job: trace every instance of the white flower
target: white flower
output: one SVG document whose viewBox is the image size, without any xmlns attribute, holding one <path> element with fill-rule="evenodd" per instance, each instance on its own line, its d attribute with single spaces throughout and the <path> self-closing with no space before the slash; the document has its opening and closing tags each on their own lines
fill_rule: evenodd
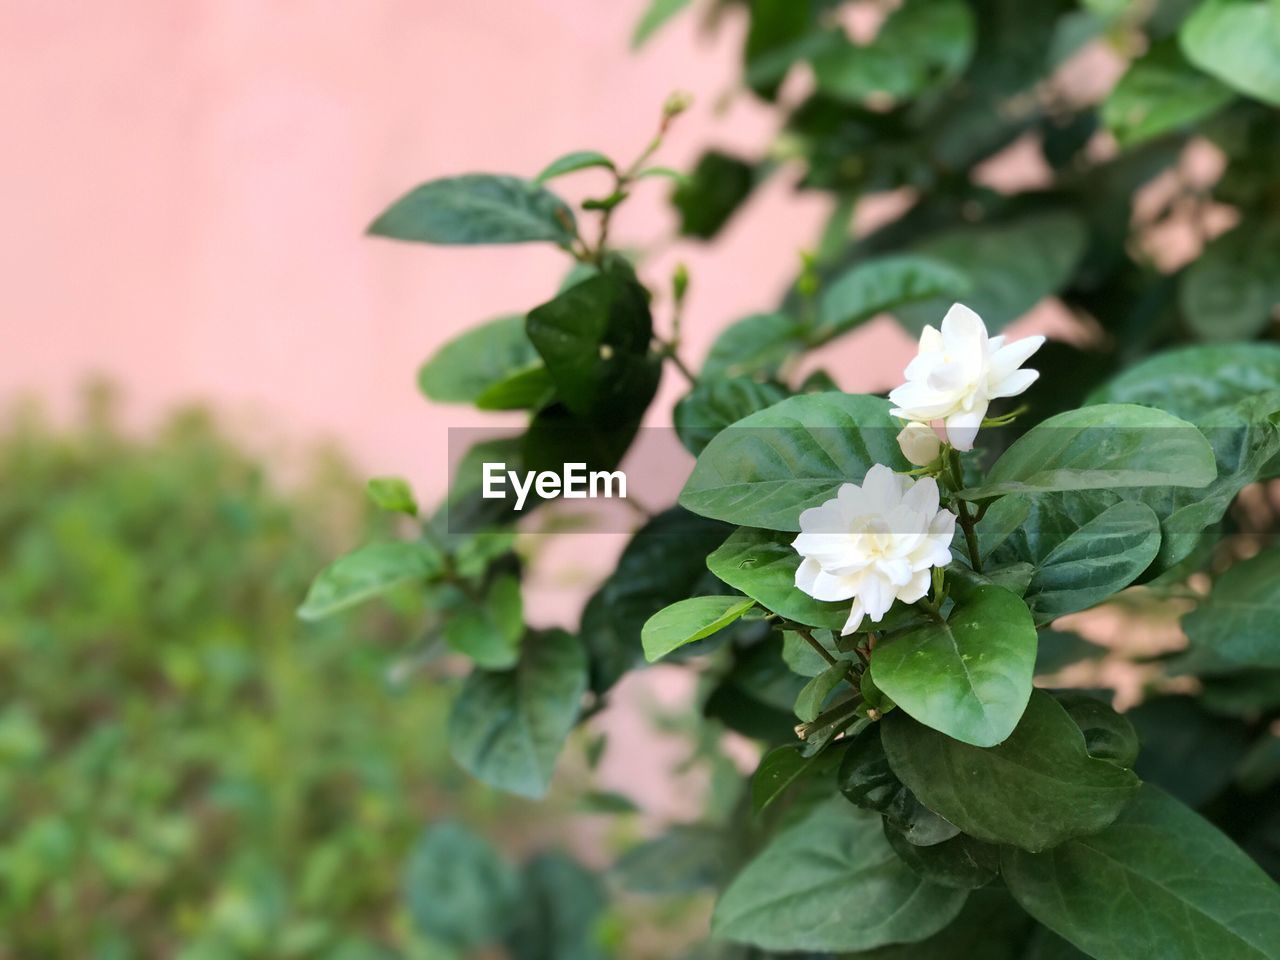
<svg viewBox="0 0 1280 960">
<path fill-rule="evenodd" d="M 921 334 L 918 353 L 905 370 L 906 383 L 891 391 L 888 398 L 897 406 L 890 412 L 896 417 L 919 422 L 944 421 L 949 442 L 959 450 L 971 450 L 979 428 L 992 400 L 1020 395 L 1038 378 L 1038 371 L 1018 369 L 1044 343 L 1044 336 L 1028 337 L 1006 344 L 1003 336 L 989 337 L 984 323 L 976 313 L 957 302 L 947 312 L 939 330 L 926 325 Z"/>
<path fill-rule="evenodd" d="M 931 477 L 915 481 L 882 465 L 873 465 L 860 485 L 843 483 L 835 498 L 803 512 L 799 519 L 802 533 L 791 544 L 804 557 L 795 575 L 796 587 L 820 601 L 854 600 L 842 635 L 856 631 L 865 615 L 879 623 L 896 599 L 910 604 L 926 596 L 931 582 L 930 568 L 948 563 L 956 516 L 940 507 L 938 483 Z"/>
<path fill-rule="evenodd" d="M 916 466 L 928 466 L 938 459 L 941 449 L 941 441 L 937 434 L 928 424 L 914 421 L 908 423 L 899 433 L 896 438 L 903 454 L 909 462 Z"/>
</svg>

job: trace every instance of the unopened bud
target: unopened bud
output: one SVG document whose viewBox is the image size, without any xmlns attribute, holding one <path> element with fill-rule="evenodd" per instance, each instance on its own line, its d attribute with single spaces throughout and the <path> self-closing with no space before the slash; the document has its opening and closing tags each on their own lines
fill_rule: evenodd
<svg viewBox="0 0 1280 960">
<path fill-rule="evenodd" d="M 897 436 L 897 441 L 906 459 L 914 465 L 923 467 L 928 466 L 937 460 L 941 452 L 941 440 L 928 424 L 920 422 L 909 422 Z"/>
</svg>

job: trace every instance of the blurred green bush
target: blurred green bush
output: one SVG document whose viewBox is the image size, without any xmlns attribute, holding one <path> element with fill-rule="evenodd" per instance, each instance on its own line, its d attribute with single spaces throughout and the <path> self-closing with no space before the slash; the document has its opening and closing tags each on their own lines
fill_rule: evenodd
<svg viewBox="0 0 1280 960">
<path fill-rule="evenodd" d="M 321 465 L 286 496 L 200 412 L 178 415 L 151 441 L 130 440 L 115 426 L 108 401 L 99 396 L 80 428 L 55 432 L 35 416 L 19 416 L 0 440 L 0 958 L 105 958 L 382 957 L 384 947 L 413 948 L 400 889 L 408 849 L 424 823 L 458 805 L 481 820 L 498 802 L 454 770 L 438 737 L 447 703 L 440 689 L 392 682 L 415 601 L 321 624 L 301 625 L 293 611 L 323 559 L 360 538 L 372 518 L 351 513 L 356 482 L 336 461 Z"/>
</svg>

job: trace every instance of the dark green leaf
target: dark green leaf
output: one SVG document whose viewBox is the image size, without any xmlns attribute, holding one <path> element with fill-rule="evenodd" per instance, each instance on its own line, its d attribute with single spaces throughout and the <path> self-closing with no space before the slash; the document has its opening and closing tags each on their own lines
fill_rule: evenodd
<svg viewBox="0 0 1280 960">
<path fill-rule="evenodd" d="M 555 852 L 537 854 L 524 866 L 519 900 L 513 909 L 512 928 L 505 939 L 512 960 L 606 960 L 609 955 L 602 947 L 600 930 L 607 904 L 607 896 L 601 879 L 567 855 Z"/>
<path fill-rule="evenodd" d="M 919 255 L 898 255 L 872 259 L 860 263 L 834 280 L 823 292 L 819 305 L 817 323 L 808 335 L 812 342 L 822 342 L 850 330 L 877 315 L 913 302 L 938 298 L 957 301 L 971 292 L 968 276 L 942 261 Z"/>
<path fill-rule="evenodd" d="M 1149 699 L 1125 713 L 1139 734 L 1141 749 L 1135 771 L 1145 780 L 1153 783 L 1192 807 L 1201 807 L 1215 798 L 1230 784 L 1236 767 L 1248 748 L 1250 734 L 1247 726 L 1240 721 L 1211 715 L 1191 696 L 1160 696 Z"/>
<path fill-rule="evenodd" d="M 732 324 L 719 334 L 703 364 L 701 377 L 712 379 L 754 376 L 773 377 L 789 357 L 806 349 L 800 325 L 786 315 L 779 313 L 750 315 Z"/>
<path fill-rule="evenodd" d="M 1280 668 L 1280 640 L 1275 629 L 1280 622 L 1280 549 L 1271 548 L 1234 565 L 1216 581 L 1211 594 L 1183 618 L 1182 626 L 1190 642 L 1190 648 L 1198 670 L 1205 673 L 1227 673 L 1246 668 Z"/>
<path fill-rule="evenodd" d="M 921 878 L 942 886 L 965 890 L 972 890 L 983 886 L 995 878 L 998 871 L 998 848 L 962 834 L 936 844 L 923 846 L 912 843 L 886 822 L 885 836 L 895 853 Z"/>
<path fill-rule="evenodd" d="M 406 900 L 415 925 L 427 937 L 458 949 L 469 949 L 501 941 L 510 923 L 510 913 L 518 902 L 519 888 L 516 874 L 485 841 L 458 824 L 443 821 L 427 829 L 414 846 L 404 878 Z"/>
<path fill-rule="evenodd" d="M 661 374 L 661 360 L 649 351 L 652 334 L 652 320 L 645 291 L 638 283 L 613 271 L 587 279 L 561 293 L 553 300 L 529 312 L 526 330 L 547 368 L 566 407 L 577 416 L 616 423 L 639 415 L 651 401 Z"/>
<path fill-rule="evenodd" d="M 1008 494 L 1138 487 L 1205 487 L 1217 477 L 1213 450 L 1202 434 L 1192 425 L 1162 411 L 1134 405 L 1101 404 L 1059 414 L 1040 423 L 1014 442 L 996 462 L 983 483 L 962 493 L 970 499 Z"/>
<path fill-rule="evenodd" d="M 717 435 L 702 453 L 680 496 L 681 505 L 696 513 L 737 524 L 786 531 L 798 531 L 800 512 L 833 497 L 842 483 L 860 483 L 869 467 L 879 462 L 897 470 L 909 470 L 895 439 L 901 424 L 889 416 L 889 401 L 870 396 L 829 393 L 795 396 L 738 422 Z"/>
<path fill-rule="evenodd" d="M 645 622 L 641 632 L 641 638 L 646 660 L 654 662 L 682 646 L 710 636 L 737 620 L 754 607 L 755 603 L 752 599 L 739 596 L 700 596 L 679 601 L 658 611 Z"/>
<path fill-rule="evenodd" d="M 1038 920 L 1098 960 L 1132 960 L 1136 957 L 1158 957 L 1162 960 L 1199 960 L 1206 957 L 1272 960 L 1280 955 L 1280 888 L 1213 826 L 1154 787 L 1147 786 L 1114 824 L 1096 835 L 1074 839 L 1040 855 L 1009 848 L 1002 850 L 1002 872 L 1015 899 Z"/>
<path fill-rule="evenodd" d="M 771 750 L 764 755 L 751 780 L 752 810 L 757 813 L 766 809 L 796 782 L 819 771 L 826 770 L 830 765 L 829 752 L 807 757 L 798 744 L 785 744 Z"/>
<path fill-rule="evenodd" d="M 576 234 L 572 210 L 558 197 L 533 183 L 511 176 L 480 174 L 469 174 L 435 180 L 422 184 L 403 196 L 377 218 L 367 230 L 370 234 L 408 241 L 453 245 L 497 244 L 545 241 L 567 246 Z"/>
<path fill-rule="evenodd" d="M 816 677 L 811 678 L 805 685 L 797 696 L 793 709 L 798 719 L 806 723 L 814 721 L 821 712 L 831 694 L 839 687 L 848 674 L 850 664 L 838 661 Z"/>
<path fill-rule="evenodd" d="M 318 620 L 385 593 L 403 584 L 414 582 L 425 583 L 443 572 L 443 558 L 439 551 L 422 542 L 391 541 L 366 545 L 336 560 L 318 574 L 312 583 L 305 600 L 298 610 L 298 616 L 305 620 Z"/>
<path fill-rule="evenodd" d="M 1069 957 L 1031 955 L 1023 953 L 1023 942 L 1033 922 L 1003 889 L 988 887 L 970 893 L 962 911 L 952 923 L 920 943 L 891 945 L 868 951 L 844 955 L 841 960 L 1075 960 Z"/>
<path fill-rule="evenodd" d="M 927 806 L 970 835 L 993 843 L 1005 843 L 1031 850 L 1043 850 L 1072 837 L 1093 833 L 1115 820 L 1140 783 L 1132 772 L 1088 755 L 1083 734 L 1064 709 L 1048 694 L 1035 690 L 1017 728 L 1003 744 L 985 749 L 963 744 L 916 722 L 901 711 L 893 711 L 881 724 L 884 747 L 894 773 Z"/>
<path fill-rule="evenodd" d="M 933 235 L 912 247 L 911 252 L 943 261 L 970 279 L 971 291 L 964 303 L 976 311 L 993 333 L 1025 314 L 1040 300 L 1059 291 L 1070 278 L 1085 249 L 1086 232 L 1078 215 L 1062 211 L 1035 214 L 1007 222 L 965 226 Z M 911 331 L 919 332 L 927 323 L 937 326 L 952 301 L 943 298 L 903 305 L 895 312 L 899 320 Z"/>
<path fill-rule="evenodd" d="M 730 847 L 726 836 L 721 830 L 705 825 L 677 825 L 667 833 L 641 843 L 625 852 L 614 867 L 614 875 L 625 889 L 638 893 L 668 895 L 689 894 L 717 886 L 727 874 Z"/>
<path fill-rule="evenodd" d="M 719 900 L 712 921 L 713 936 L 779 951 L 811 950 L 830 951 L 863 950 L 891 943 L 921 940 L 942 928 L 961 910 L 966 893 L 924 882 L 895 855 L 883 835 L 879 817 L 835 799 L 818 806 L 802 820 L 783 830 L 737 875 Z"/>
<path fill-rule="evenodd" d="M 677 403 L 673 416 L 676 430 L 684 446 L 696 456 L 700 454 L 711 440 L 726 427 L 787 398 L 789 392 L 780 385 L 743 378 L 723 379 L 704 375 L 695 388 Z"/>
<path fill-rule="evenodd" d="M 586 687 L 586 658 L 578 638 L 556 629 L 526 637 L 519 664 L 512 669 L 498 672 L 476 669 L 468 678 L 450 714 L 448 736 L 451 753 L 464 769 L 491 786 L 527 797 L 540 798 L 548 788 L 559 753 L 578 716 L 581 697 Z"/>
<path fill-rule="evenodd" d="M 1209 243 L 1199 258 L 1190 265 L 1180 283 L 1179 301 L 1189 327 L 1200 341 L 1253 339 L 1280 319 L 1280 220 L 1246 220 L 1239 226 Z"/>
<path fill-rule="evenodd" d="M 446 643 L 455 651 L 469 656 L 477 666 L 487 669 L 502 670 L 513 666 L 519 658 L 520 640 L 524 631 L 523 610 L 519 579 L 515 575 L 504 574 L 495 578 L 488 586 L 482 603 L 455 588 L 443 632 Z"/>
<path fill-rule="evenodd" d="M 1232 406 L 1257 394 L 1280 389 L 1280 344 L 1242 343 L 1185 347 L 1161 353 L 1130 368 L 1089 396 L 1089 403 L 1141 404 L 1160 408 L 1184 419 L 1195 421 L 1219 409 Z"/>
<path fill-rule="evenodd" d="M 1133 768 L 1139 754 L 1139 737 L 1130 720 L 1119 714 L 1105 701 L 1082 691 L 1065 690 L 1054 692 L 1054 696 L 1080 729 L 1085 739 L 1086 749 L 1091 757 L 1110 761 L 1124 768 Z"/>
<path fill-rule="evenodd" d="M 677 185 L 671 200 L 680 215 L 680 231 L 682 235 L 707 240 L 716 235 L 751 192 L 755 182 L 755 171 L 751 165 L 740 159 L 718 151 L 709 151 L 703 154 L 689 178 Z"/>
<path fill-rule="evenodd" d="M 541 362 L 524 329 L 524 317 L 507 315 L 470 329 L 442 346 L 431 359 L 420 368 L 418 375 L 419 389 L 430 399 L 444 403 L 474 403 L 484 393 L 532 368 L 541 367 Z"/>
<path fill-rule="evenodd" d="M 1019 721 L 1031 693 L 1036 647 L 1036 629 L 1027 605 L 1012 592 L 993 585 L 978 588 L 953 609 L 946 623 L 931 623 L 880 642 L 871 658 L 871 672 L 877 686 L 903 710 L 917 720 L 956 739 L 983 748 L 1005 741 Z"/>
<path fill-rule="evenodd" d="M 856 806 L 882 814 L 893 830 L 913 845 L 929 846 L 952 839 L 959 834 L 959 828 L 925 807 L 894 773 L 885 754 L 879 724 L 872 724 L 852 737 L 844 751 L 838 773 L 838 785 L 844 797 Z"/>
<path fill-rule="evenodd" d="M 1106 648 L 1093 643 L 1070 631 L 1047 628 L 1041 628 L 1038 632 L 1038 645 L 1035 671 L 1037 675 L 1055 673 L 1067 666 L 1082 660 L 1100 658 L 1108 652 Z"/>
</svg>

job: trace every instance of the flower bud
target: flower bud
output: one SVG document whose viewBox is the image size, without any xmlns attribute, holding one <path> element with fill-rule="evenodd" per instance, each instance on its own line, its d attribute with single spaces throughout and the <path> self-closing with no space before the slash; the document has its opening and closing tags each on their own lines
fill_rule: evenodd
<svg viewBox="0 0 1280 960">
<path fill-rule="evenodd" d="M 909 462 L 917 466 L 928 466 L 937 460 L 941 451 L 941 440 L 928 424 L 920 422 L 910 422 L 897 434 L 897 441 L 903 454 Z"/>
</svg>

